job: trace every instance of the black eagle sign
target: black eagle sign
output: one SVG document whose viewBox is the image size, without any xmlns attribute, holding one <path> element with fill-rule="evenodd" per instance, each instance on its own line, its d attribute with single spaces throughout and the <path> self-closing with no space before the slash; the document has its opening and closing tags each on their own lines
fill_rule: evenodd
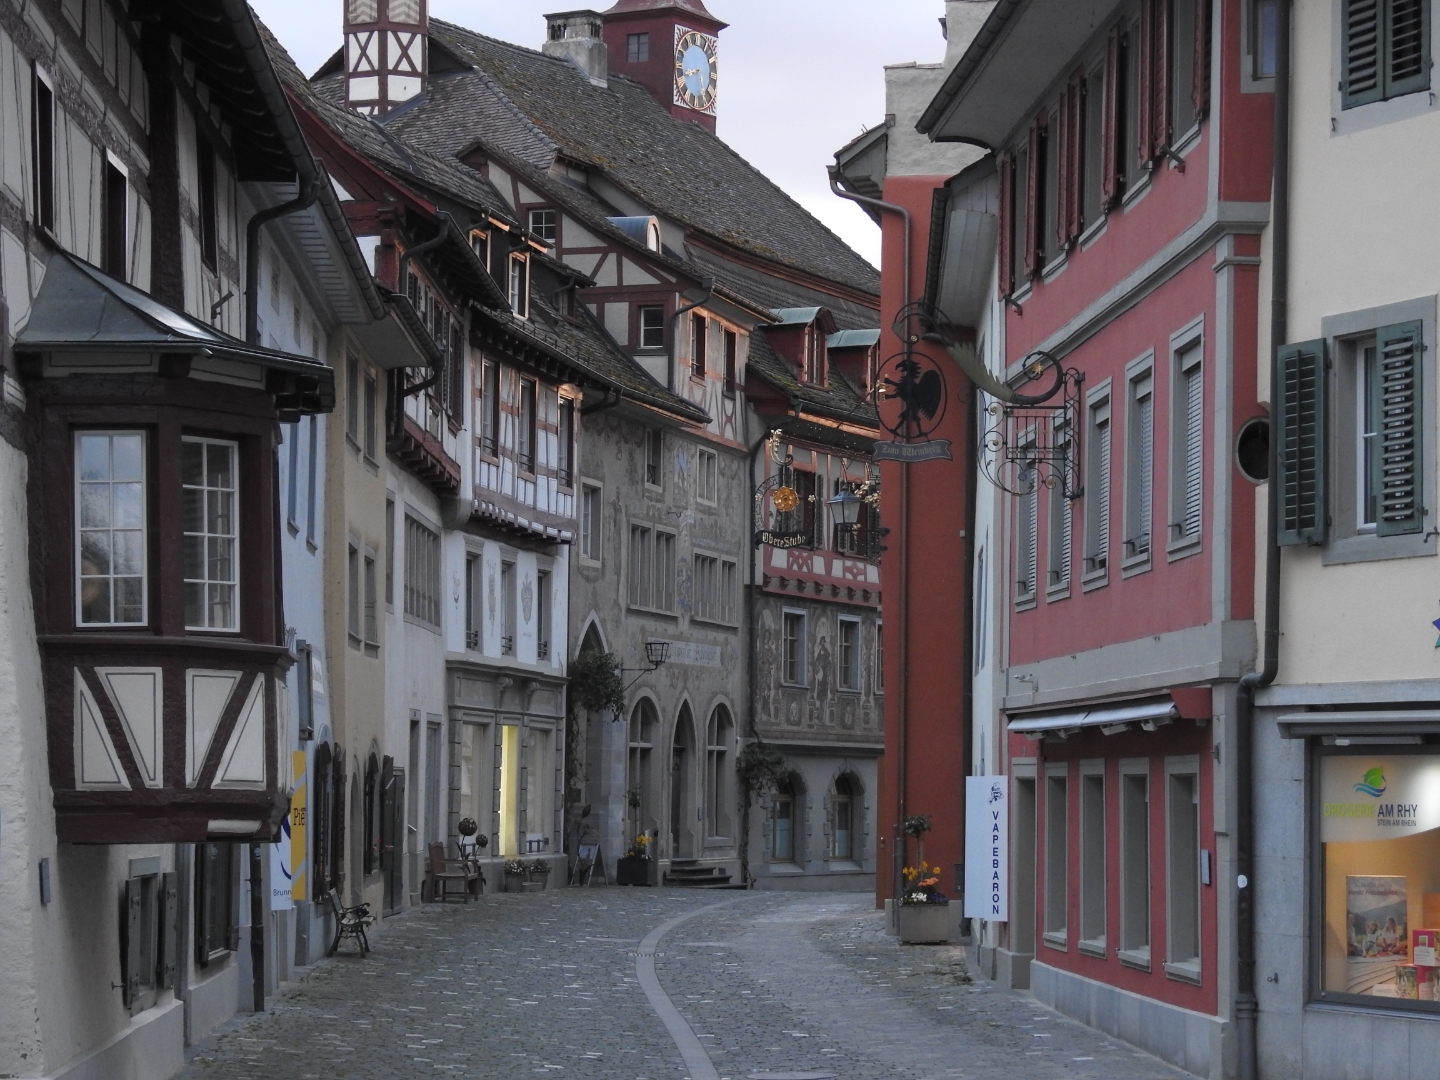
<svg viewBox="0 0 1440 1080">
<path fill-rule="evenodd" d="M 947 398 L 943 373 L 933 361 L 922 355 L 907 351 L 894 357 L 881 368 L 879 383 L 882 399 L 900 401 L 901 407 L 893 422 L 882 419 L 882 425 L 899 441 L 924 440 L 938 428 L 944 417 Z"/>
</svg>

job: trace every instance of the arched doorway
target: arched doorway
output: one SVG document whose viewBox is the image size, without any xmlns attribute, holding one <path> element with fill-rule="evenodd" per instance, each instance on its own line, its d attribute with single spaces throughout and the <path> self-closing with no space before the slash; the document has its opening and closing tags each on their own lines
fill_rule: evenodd
<svg viewBox="0 0 1440 1080">
<path fill-rule="evenodd" d="M 657 831 L 656 809 L 654 797 L 655 786 L 653 754 L 655 734 L 658 724 L 658 715 L 652 702 L 647 697 L 638 702 L 632 711 L 629 722 L 629 742 L 626 781 L 627 827 L 626 846 L 628 847 L 640 833 Z"/>
<path fill-rule="evenodd" d="M 688 703 L 682 706 L 677 720 L 672 744 L 670 790 L 671 797 L 670 818 L 671 858 L 695 858 L 697 853 L 694 778 L 696 740 L 692 713 Z"/>
</svg>

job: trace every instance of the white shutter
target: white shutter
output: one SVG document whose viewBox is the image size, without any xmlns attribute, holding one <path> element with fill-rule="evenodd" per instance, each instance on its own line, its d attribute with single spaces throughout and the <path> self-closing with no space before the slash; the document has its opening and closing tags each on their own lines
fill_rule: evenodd
<svg viewBox="0 0 1440 1080">
<path fill-rule="evenodd" d="M 1153 394 L 1147 392 L 1139 401 L 1137 410 L 1139 449 L 1138 456 L 1137 499 L 1135 541 L 1135 553 L 1149 550 L 1151 542 L 1151 529 L 1153 494 Z"/>
</svg>

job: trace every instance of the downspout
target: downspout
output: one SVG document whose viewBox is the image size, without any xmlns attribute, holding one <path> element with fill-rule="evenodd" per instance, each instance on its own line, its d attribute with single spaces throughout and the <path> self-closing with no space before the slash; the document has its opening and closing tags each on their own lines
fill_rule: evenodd
<svg viewBox="0 0 1440 1080">
<path fill-rule="evenodd" d="M 1267 500 L 1263 667 L 1242 677 L 1237 690 L 1235 740 L 1236 764 L 1236 822 L 1235 829 L 1237 982 L 1233 1009 L 1236 1023 L 1239 1080 L 1257 1080 L 1257 1000 L 1255 990 L 1254 829 L 1254 711 L 1256 690 L 1272 684 L 1278 674 L 1280 631 L 1281 550 L 1278 543 L 1278 481 L 1279 449 L 1274 434 L 1274 411 L 1280 403 L 1279 371 L 1274 359 L 1277 348 L 1288 340 L 1290 198 L 1291 0 L 1282 0 L 1277 5 L 1274 147 L 1271 253 L 1272 259 L 1270 402 L 1272 413 Z"/>
<path fill-rule="evenodd" d="M 893 835 L 892 897 L 898 904 L 902 891 L 905 849 L 903 825 L 906 803 L 908 686 L 906 675 L 908 660 L 908 541 L 909 465 L 899 461 L 900 480 L 899 505 L 899 570 L 900 588 L 898 620 L 899 624 L 898 668 L 900 673 L 896 717 L 896 819 Z M 909 305 L 911 293 L 911 246 L 912 220 L 910 212 L 905 207 L 849 192 L 840 187 L 838 164 L 828 168 L 831 191 L 839 197 L 882 212 L 900 215 L 903 222 L 903 287 L 901 311 Z"/>
<path fill-rule="evenodd" d="M 979 468 L 978 410 L 979 398 L 974 383 L 966 379 L 966 419 L 968 428 L 965 441 L 965 529 L 962 547 L 964 572 L 963 595 L 964 641 L 968 647 L 962 657 L 962 766 L 965 776 L 975 775 L 974 733 L 975 627 L 975 565 Z M 955 891 L 964 897 L 964 876 L 955 882 Z M 975 940 L 975 931 L 972 925 L 971 938 Z"/>
<path fill-rule="evenodd" d="M 751 545 L 751 578 L 746 591 L 747 669 L 748 712 L 751 737 L 758 739 L 756 712 L 758 708 L 758 685 L 756 671 L 758 629 L 756 619 L 760 575 L 757 571 L 755 552 L 762 550 L 755 538 L 760 525 L 756 508 L 752 497 L 750 514 L 752 527 L 748 541 Z M 745 859 L 746 879 L 743 883 L 748 889 L 751 885 L 748 872 L 749 812 L 750 792 L 748 788 L 742 792 L 745 802 L 743 808 L 744 826 L 740 843 L 745 846 Z M 762 432 L 761 436 L 751 447 L 748 454 L 748 474 L 753 490 L 758 456 L 769 440 L 768 432 Z"/>
<path fill-rule="evenodd" d="M 671 317 L 671 333 L 669 353 L 669 389 L 674 389 L 678 378 L 677 363 L 678 333 L 679 321 L 682 316 L 710 302 L 716 286 L 713 278 L 701 281 L 701 287 L 705 289 L 705 296 L 699 300 L 678 309 Z"/>
</svg>

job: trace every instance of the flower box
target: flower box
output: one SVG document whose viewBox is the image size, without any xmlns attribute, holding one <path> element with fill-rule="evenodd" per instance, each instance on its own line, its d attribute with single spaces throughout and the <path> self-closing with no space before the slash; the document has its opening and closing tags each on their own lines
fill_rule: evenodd
<svg viewBox="0 0 1440 1080">
<path fill-rule="evenodd" d="M 514 873 L 506 872 L 503 876 L 504 884 L 503 891 L 506 893 L 521 893 L 526 891 L 526 875 L 523 873 Z"/>
<path fill-rule="evenodd" d="M 658 881 L 658 863 L 655 859 L 624 856 L 617 860 L 616 885 L 655 886 Z"/>
<path fill-rule="evenodd" d="M 948 902 L 911 904 L 902 903 L 899 907 L 898 922 L 898 933 L 900 942 L 905 944 L 944 943 L 949 940 L 949 921 Z"/>
</svg>

